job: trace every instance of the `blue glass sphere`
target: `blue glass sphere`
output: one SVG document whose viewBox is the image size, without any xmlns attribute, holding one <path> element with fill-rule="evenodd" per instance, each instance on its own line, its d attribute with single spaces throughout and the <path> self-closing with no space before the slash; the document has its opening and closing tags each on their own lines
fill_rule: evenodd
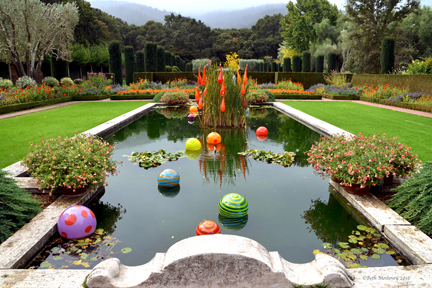
<svg viewBox="0 0 432 288">
<path fill-rule="evenodd" d="M 173 187 L 179 185 L 180 177 L 178 173 L 172 169 L 166 169 L 162 171 L 158 177 L 158 185 L 164 187 Z"/>
</svg>

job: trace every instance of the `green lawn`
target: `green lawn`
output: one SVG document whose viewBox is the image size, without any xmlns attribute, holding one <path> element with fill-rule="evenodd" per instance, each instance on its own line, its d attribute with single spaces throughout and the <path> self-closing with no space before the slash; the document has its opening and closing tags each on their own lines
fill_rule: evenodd
<svg viewBox="0 0 432 288">
<path fill-rule="evenodd" d="M 90 129 L 107 121 L 134 109 L 149 103 L 141 101 L 126 101 L 122 102 L 87 102 L 69 105 L 62 107 L 0 120 L 0 169 L 16 162 L 22 159 L 28 150 L 29 142 L 36 143 L 40 142 L 42 138 L 54 138 L 59 136 L 63 137 L 67 136 L 70 137 L 74 135 L 75 131 L 82 132 Z"/>
<path fill-rule="evenodd" d="M 391 137 L 398 136 L 401 143 L 404 143 L 413 148 L 413 151 L 419 155 L 420 160 L 424 161 L 432 161 L 432 118 L 424 117 L 377 107 L 350 102 L 322 101 L 283 101 L 283 103 L 308 114 L 338 127 L 354 134 L 361 132 L 365 136 L 381 133 L 385 133 Z"/>
</svg>

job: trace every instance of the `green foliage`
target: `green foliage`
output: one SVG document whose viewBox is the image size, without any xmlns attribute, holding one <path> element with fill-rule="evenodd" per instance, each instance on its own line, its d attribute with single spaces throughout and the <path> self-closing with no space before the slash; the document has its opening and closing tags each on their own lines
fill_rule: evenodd
<svg viewBox="0 0 432 288">
<path fill-rule="evenodd" d="M 36 81 L 28 76 L 24 76 L 19 78 L 18 79 L 16 82 L 16 86 L 24 89 L 25 88 L 32 86 L 37 86 L 37 85 Z"/>
<path fill-rule="evenodd" d="M 134 50 L 132 46 L 126 46 L 124 47 L 125 59 L 125 75 L 126 85 L 131 85 L 129 84 L 133 83 L 133 76 L 135 64 L 134 61 L 135 59 L 134 54 Z"/>
<path fill-rule="evenodd" d="M 412 75 L 427 74 L 431 74 L 432 72 L 432 58 L 420 59 L 422 58 L 412 61 L 412 63 L 408 64 L 408 66 L 407 71 L 403 74 Z"/>
<path fill-rule="evenodd" d="M 323 74 L 323 76 L 328 85 L 331 85 L 336 86 L 342 88 L 346 88 L 348 85 L 348 80 L 345 74 L 343 73 L 339 73 L 333 70 L 333 72 L 327 74 Z"/>
<path fill-rule="evenodd" d="M 283 72 L 291 72 L 291 58 L 287 57 L 283 58 Z"/>
<path fill-rule="evenodd" d="M 334 53 L 329 53 L 327 57 L 327 65 L 328 65 L 327 69 L 328 73 L 331 73 L 332 71 L 336 71 L 337 67 L 336 64 L 337 55 Z"/>
<path fill-rule="evenodd" d="M 6 79 L 0 78 L 0 89 L 7 89 L 12 87 L 13 85 L 12 81 L 8 79 Z"/>
<path fill-rule="evenodd" d="M 181 72 L 179 68 L 176 66 L 172 66 L 172 72 Z"/>
<path fill-rule="evenodd" d="M 156 57 L 157 55 L 157 61 L 156 72 L 165 72 L 165 68 L 166 64 L 165 63 L 165 51 L 163 47 L 159 46 L 157 46 Z"/>
<path fill-rule="evenodd" d="M 431 180 L 432 174 L 432 162 L 425 162 L 419 173 L 415 173 L 412 178 L 408 179 L 392 191 L 396 192 L 390 201 L 389 206 L 392 208 L 404 218 L 412 223 L 426 234 L 432 235 L 432 184 Z"/>
<path fill-rule="evenodd" d="M 277 88 L 280 89 L 285 89 L 302 91 L 304 90 L 304 86 L 302 83 L 298 82 L 294 82 L 290 80 L 280 80 L 282 81 L 278 81 Z"/>
<path fill-rule="evenodd" d="M 392 37 L 386 37 L 382 40 L 381 53 L 381 74 L 390 74 L 392 73 L 394 69 L 395 55 L 395 39 Z"/>
<path fill-rule="evenodd" d="M 239 61 L 239 66 L 242 71 L 245 71 L 246 65 L 248 66 L 248 72 L 258 72 L 260 63 L 263 63 L 264 61 L 260 59 L 259 60 L 255 59 L 243 59 Z"/>
<path fill-rule="evenodd" d="M 95 66 L 95 67 L 106 66 L 108 67 L 110 63 L 110 56 L 108 48 L 108 46 L 104 44 L 99 44 L 101 45 L 93 45 L 89 47 L 89 49 L 90 55 L 88 64 L 91 64 Z"/>
<path fill-rule="evenodd" d="M 186 65 L 186 61 L 184 60 L 182 60 L 181 62 L 182 66 L 181 64 L 181 69 L 184 73 L 185 71 Z"/>
<path fill-rule="evenodd" d="M 64 77 L 60 79 L 60 84 L 64 85 L 65 86 L 70 85 L 74 85 L 74 81 L 70 78 L 68 77 Z"/>
<path fill-rule="evenodd" d="M 260 62 L 258 63 L 259 65 L 258 72 L 263 72 L 264 70 L 264 62 Z"/>
<path fill-rule="evenodd" d="M 176 66 L 176 64 L 175 55 L 171 53 L 171 66 L 170 64 L 171 67 Z"/>
<path fill-rule="evenodd" d="M 263 71 L 261 72 L 271 72 L 268 70 L 271 70 L 268 62 L 264 62 L 263 64 L 264 66 L 263 67 Z"/>
<path fill-rule="evenodd" d="M 157 64 L 157 44 L 153 42 L 147 42 L 144 47 L 145 69 L 146 72 L 156 72 Z"/>
<path fill-rule="evenodd" d="M 279 72 L 279 68 L 277 63 L 276 62 L 272 62 L 271 65 L 271 72 Z"/>
<path fill-rule="evenodd" d="M 317 39 L 317 36 L 314 30 L 314 24 L 319 23 L 324 19 L 330 19 L 331 24 L 335 26 L 338 15 L 338 10 L 336 5 L 332 5 L 329 1 L 325 0 L 297 0 L 295 3 L 291 1 L 287 4 L 288 13 L 281 19 L 282 35 L 288 46 L 297 51 L 301 52 L 309 50 L 310 43 L 315 43 Z"/>
<path fill-rule="evenodd" d="M 254 159 L 286 167 L 290 167 L 292 165 L 295 155 L 295 153 L 286 151 L 283 153 L 276 153 L 270 152 L 272 151 L 267 152 L 263 150 L 251 149 L 248 150 L 244 152 L 240 152 L 237 154 L 242 155 L 249 156 Z"/>
<path fill-rule="evenodd" d="M 192 64 L 193 63 L 189 62 L 187 64 L 186 62 L 185 71 L 186 72 L 192 72 Z"/>
<path fill-rule="evenodd" d="M 158 93 L 154 96 L 153 101 L 154 102 L 161 102 L 161 98 L 165 93 L 167 91 L 163 91 Z"/>
<path fill-rule="evenodd" d="M 0 169 L 0 244 L 4 241 L 20 228 L 24 225 L 40 212 L 41 210 L 39 206 L 40 202 L 32 197 L 31 194 L 26 192 L 20 188 L 12 178 L 6 177 L 7 173 Z"/>
<path fill-rule="evenodd" d="M 141 51 L 137 51 L 135 57 L 136 55 L 136 72 L 145 72 L 144 52 L 140 50 Z"/>
<path fill-rule="evenodd" d="M 265 90 L 263 91 L 267 94 L 268 98 L 266 101 L 267 102 L 273 102 L 277 101 L 275 99 L 275 94 L 267 90 Z"/>
<path fill-rule="evenodd" d="M 168 66 L 172 66 L 171 59 L 171 52 L 167 51 L 165 51 L 164 54 L 165 65 Z"/>
<path fill-rule="evenodd" d="M 172 67 L 170 66 L 165 66 L 165 72 L 172 72 Z"/>
<path fill-rule="evenodd" d="M 189 102 L 189 96 L 186 92 L 180 91 L 172 92 L 174 91 L 166 91 L 162 96 L 160 100 L 165 103 L 172 105 L 184 104 L 188 102 Z"/>
<path fill-rule="evenodd" d="M 178 55 L 176 55 L 175 58 L 175 67 L 176 65 L 181 72 L 181 66 L 182 66 L 181 62 L 182 60 L 180 56 Z"/>
<path fill-rule="evenodd" d="M 268 96 L 266 92 L 264 90 L 260 89 L 252 92 L 250 92 L 246 94 L 247 100 L 249 104 L 260 103 L 266 102 L 268 98 Z"/>
<path fill-rule="evenodd" d="M 315 72 L 320 73 L 322 73 L 324 70 L 324 56 L 322 55 L 318 55 L 316 58 Z"/>
<path fill-rule="evenodd" d="M 303 61 L 302 62 L 302 72 L 311 72 L 311 53 L 307 52 L 303 52 L 302 57 Z"/>
<path fill-rule="evenodd" d="M 183 151 L 175 152 L 174 153 L 166 152 L 163 148 L 158 151 L 149 151 L 138 153 L 140 152 L 132 152 L 131 156 L 125 155 L 131 162 L 138 162 L 139 166 L 145 169 L 154 168 L 159 166 L 168 161 L 175 161 L 180 158 L 185 157 Z"/>
<path fill-rule="evenodd" d="M 121 85 L 123 84 L 122 67 L 122 62 L 120 49 L 120 45 L 119 41 L 111 41 L 109 44 L 108 48 L 110 60 L 109 63 L 109 69 L 110 73 L 114 73 L 115 77 L 114 78 L 114 83 L 116 83 Z"/>
<path fill-rule="evenodd" d="M 90 50 L 86 47 L 84 45 L 75 43 L 72 48 L 72 54 L 71 56 L 73 61 L 77 63 L 81 66 L 83 66 L 89 63 L 90 57 Z"/>
<path fill-rule="evenodd" d="M 302 72 L 301 61 L 301 56 L 299 55 L 294 55 L 293 58 L 293 72 Z"/>
<path fill-rule="evenodd" d="M 45 77 L 42 82 L 43 83 L 46 85 L 53 87 L 57 86 L 59 85 L 59 81 L 55 78 L 50 76 L 46 77 Z"/>
<path fill-rule="evenodd" d="M 196 60 L 192 60 L 192 72 L 198 72 L 198 69 L 201 65 L 201 73 L 202 71 L 204 66 L 208 64 L 209 64 L 210 67 L 212 64 L 212 60 L 208 59 L 194 59 Z"/>
</svg>

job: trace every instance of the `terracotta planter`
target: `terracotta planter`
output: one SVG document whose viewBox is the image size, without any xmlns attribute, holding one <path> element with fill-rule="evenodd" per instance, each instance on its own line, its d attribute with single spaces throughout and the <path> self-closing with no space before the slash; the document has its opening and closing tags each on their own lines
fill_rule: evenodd
<svg viewBox="0 0 432 288">
<path fill-rule="evenodd" d="M 62 187 L 61 189 L 61 193 L 65 195 L 78 195 L 83 194 L 87 191 L 88 187 L 80 188 L 75 189 L 75 193 L 72 188 Z"/>
<path fill-rule="evenodd" d="M 352 186 L 345 186 L 345 191 L 350 194 L 357 195 L 364 195 L 369 193 L 369 191 L 370 187 L 366 186 L 362 188 L 359 187 L 362 185 L 358 184 L 352 184 Z"/>
</svg>

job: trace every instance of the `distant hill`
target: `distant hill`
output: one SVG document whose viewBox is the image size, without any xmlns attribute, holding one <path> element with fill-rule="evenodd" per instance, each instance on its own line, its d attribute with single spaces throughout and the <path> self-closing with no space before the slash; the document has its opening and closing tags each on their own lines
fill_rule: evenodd
<svg viewBox="0 0 432 288">
<path fill-rule="evenodd" d="M 286 4 L 267 4 L 238 10 L 230 11 L 221 11 L 209 12 L 201 15 L 193 14 L 182 14 L 182 15 L 200 20 L 213 29 L 214 28 L 220 28 L 224 29 L 235 28 L 251 28 L 258 20 L 266 15 L 272 15 L 280 13 L 284 15 L 287 13 Z M 145 5 L 127 2 L 115 1 L 92 1 L 90 5 L 94 8 L 97 8 L 111 15 L 119 18 L 125 21 L 129 24 L 134 24 L 139 26 L 144 25 L 147 21 L 152 20 L 158 22 L 164 23 L 164 16 L 173 13 L 165 10 L 164 11 Z"/>
</svg>

